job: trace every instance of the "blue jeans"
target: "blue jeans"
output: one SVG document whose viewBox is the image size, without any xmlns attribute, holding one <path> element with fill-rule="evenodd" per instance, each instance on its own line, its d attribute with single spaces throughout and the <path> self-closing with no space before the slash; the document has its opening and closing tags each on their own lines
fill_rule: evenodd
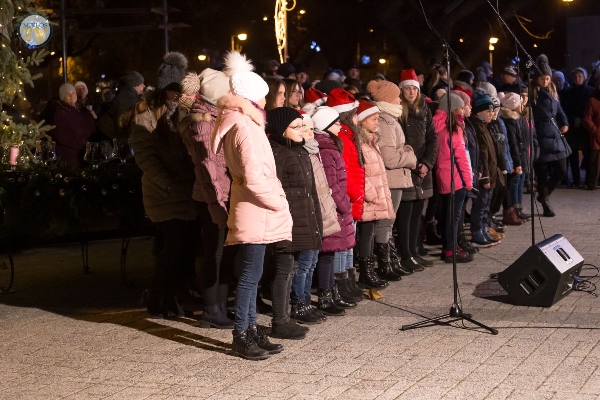
<svg viewBox="0 0 600 400">
<path fill-rule="evenodd" d="M 454 214 L 450 214 L 451 198 L 451 194 L 446 194 L 440 195 L 441 199 L 441 209 L 443 213 L 443 217 L 439 221 L 442 240 L 442 250 L 453 250 L 453 237 L 455 242 L 458 237 L 458 227 L 460 223 L 463 207 L 467 191 L 467 190 L 463 188 L 455 191 L 454 202 Z"/>
<path fill-rule="evenodd" d="M 349 269 L 353 268 L 353 249 L 350 249 L 346 251 L 335 252 L 333 261 L 334 265 L 334 273 L 343 273 Z"/>
<path fill-rule="evenodd" d="M 522 204 L 523 193 L 525 174 L 513 174 L 511 181 L 510 192 L 512 204 Z"/>
<path fill-rule="evenodd" d="M 298 261 L 298 268 L 293 278 L 292 283 L 291 297 L 293 301 L 304 300 L 311 295 L 311 290 L 313 275 L 318 260 L 319 250 L 307 250 L 299 252 Z"/>
<path fill-rule="evenodd" d="M 492 196 L 492 190 L 481 187 L 478 194 L 477 198 L 473 200 L 473 203 L 471 211 L 471 231 L 476 232 L 482 229 L 490 226 L 488 221 Z"/>
<path fill-rule="evenodd" d="M 241 244 L 239 250 L 239 254 L 241 261 L 241 268 L 235 296 L 235 314 L 234 329 L 239 332 L 243 332 L 249 327 L 255 325 L 257 320 L 256 313 L 256 300 L 258 285 L 263 272 L 263 267 L 266 245 L 260 244 Z"/>
</svg>

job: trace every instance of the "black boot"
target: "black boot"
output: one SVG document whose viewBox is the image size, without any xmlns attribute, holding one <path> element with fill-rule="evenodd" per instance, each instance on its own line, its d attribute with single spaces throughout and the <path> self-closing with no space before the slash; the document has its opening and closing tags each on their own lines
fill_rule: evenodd
<svg viewBox="0 0 600 400">
<path fill-rule="evenodd" d="M 373 289 L 382 289 L 388 286 L 387 282 L 383 283 L 376 275 L 374 271 L 374 260 L 370 257 L 359 257 L 359 263 L 360 273 L 358 282 L 368 288 Z"/>
<path fill-rule="evenodd" d="M 339 293 L 342 299 L 348 302 L 359 302 L 363 300 L 362 291 L 360 295 L 358 295 L 352 291 L 349 285 L 349 275 L 347 271 L 340 273 L 335 273 L 335 281 L 339 291 Z"/>
<path fill-rule="evenodd" d="M 221 303 L 213 305 L 204 307 L 202 315 L 200 318 L 200 322 L 202 326 L 220 329 L 232 329 L 235 322 L 228 318 L 226 312 L 223 312 L 224 308 Z"/>
<path fill-rule="evenodd" d="M 358 297 L 359 295 L 363 300 L 364 298 L 364 292 L 358 287 L 356 279 L 356 268 L 351 268 L 347 270 L 348 276 L 348 286 L 352 292 L 353 293 Z"/>
<path fill-rule="evenodd" d="M 424 267 L 420 264 L 413 258 L 411 256 L 411 258 L 400 260 L 401 264 L 405 269 L 409 269 L 413 271 L 414 272 L 423 271 Z"/>
<path fill-rule="evenodd" d="M 259 347 L 252 338 L 252 334 L 247 330 L 240 332 L 233 330 L 233 338 L 232 349 L 234 353 L 245 359 L 252 360 L 261 360 L 265 359 L 269 357 L 269 352 Z"/>
<path fill-rule="evenodd" d="M 309 311 L 302 300 L 291 300 L 291 309 L 290 318 L 295 320 L 299 323 L 306 324 L 317 324 L 323 321 L 318 317 Z"/>
<path fill-rule="evenodd" d="M 163 295 L 162 306 L 162 311 L 164 318 L 179 318 L 184 317 L 185 313 L 183 309 L 179 303 L 178 299 L 174 291 L 168 291 Z"/>
<path fill-rule="evenodd" d="M 440 245 L 442 244 L 441 237 L 438 233 L 437 230 L 437 221 L 433 220 L 435 221 L 430 221 L 426 222 L 425 226 L 426 238 L 426 243 L 429 245 Z"/>
<path fill-rule="evenodd" d="M 307 310 L 307 311 L 316 316 L 323 322 L 327 320 L 327 317 L 318 309 L 313 304 L 312 306 L 311 296 L 307 296 L 304 303 Z"/>
<path fill-rule="evenodd" d="M 335 305 L 342 309 L 347 308 L 353 308 L 357 306 L 356 302 L 347 300 L 341 297 L 337 283 L 336 283 L 331 290 L 332 296 L 333 301 Z"/>
<path fill-rule="evenodd" d="M 417 262 L 419 264 L 424 266 L 425 267 L 431 267 L 435 264 L 431 261 L 427 260 L 423 258 L 420 255 L 416 254 L 418 255 L 413 255 L 413 257 Z"/>
<path fill-rule="evenodd" d="M 279 325 L 272 324 L 271 334 L 270 336 L 275 338 L 297 340 L 304 339 L 308 330 L 306 327 L 302 327 L 293 321 L 290 320 L 286 323 Z"/>
<path fill-rule="evenodd" d="M 146 307 L 149 314 L 152 318 L 162 319 L 163 315 L 161 309 L 160 300 L 160 296 L 153 296 L 150 291 L 150 289 L 146 289 L 142 294 L 140 301 L 141 305 Z"/>
<path fill-rule="evenodd" d="M 544 197 L 538 196 L 538 201 L 542 204 L 543 210 L 543 216 L 546 217 L 553 217 L 556 215 L 551 206 L 549 202 L 549 201 L 548 197 Z"/>
<path fill-rule="evenodd" d="M 531 215 L 529 214 L 523 213 L 522 206 L 522 204 L 518 203 L 513 205 L 515 209 L 517 217 L 520 219 L 527 221 L 530 221 L 531 219 Z"/>
<path fill-rule="evenodd" d="M 375 243 L 375 251 L 377 259 L 378 265 L 378 270 L 377 272 L 381 279 L 384 279 L 388 281 L 397 281 L 401 280 L 401 275 L 395 273 L 392 268 L 391 264 L 390 255 L 390 247 L 388 243 Z"/>
<path fill-rule="evenodd" d="M 270 354 L 276 354 L 280 353 L 283 349 L 283 345 L 270 342 L 266 334 L 261 326 L 257 324 L 252 326 L 248 328 L 248 335 L 250 335 L 258 347 L 266 351 Z"/>
<path fill-rule="evenodd" d="M 403 268 L 400 263 L 400 259 L 398 255 L 396 246 L 393 236 L 388 242 L 390 250 L 390 259 L 393 271 L 397 274 L 403 276 L 410 275 L 414 271 Z"/>
<path fill-rule="evenodd" d="M 462 249 L 467 253 L 471 255 L 475 254 L 480 251 L 479 250 L 478 248 L 473 246 L 470 242 L 471 241 L 467 240 L 464 233 L 460 233 L 458 236 L 457 242 L 457 246 Z M 443 251 L 442 254 L 443 256 Z"/>
<path fill-rule="evenodd" d="M 318 289 L 318 309 L 326 315 L 331 316 L 342 316 L 346 314 L 344 309 L 338 307 L 334 304 L 332 296 L 331 289 Z"/>
</svg>

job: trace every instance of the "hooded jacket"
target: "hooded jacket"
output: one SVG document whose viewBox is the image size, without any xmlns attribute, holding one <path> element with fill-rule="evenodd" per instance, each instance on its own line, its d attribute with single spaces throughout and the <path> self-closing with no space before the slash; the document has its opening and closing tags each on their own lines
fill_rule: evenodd
<svg viewBox="0 0 600 400">
<path fill-rule="evenodd" d="M 218 104 L 219 112 L 212 138 L 211 150 L 217 154 L 222 148 L 228 170 L 232 178 L 230 200 L 230 212 L 227 223 L 229 230 L 225 245 L 245 244 L 265 244 L 292 240 L 292 220 L 287 199 L 278 177 L 272 150 L 264 130 L 265 119 L 263 113 L 248 100 L 239 96 L 228 94 L 219 99 Z"/>
<path fill-rule="evenodd" d="M 499 177 L 500 172 L 498 168 L 498 162 L 496 152 L 496 146 L 486 125 L 482 120 L 472 115 L 469 120 L 474 127 L 479 148 L 479 155 L 480 159 L 479 163 L 481 176 L 479 180 L 479 186 L 481 187 L 489 182 L 490 185 L 490 189 L 494 189 Z"/>
<path fill-rule="evenodd" d="M 569 124 L 558 100 L 552 97 L 548 91 L 544 89 L 540 89 L 537 95 L 536 102 L 532 104 L 533 114 L 540 151 L 540 155 L 537 162 L 547 162 L 559 160 L 567 157 L 572 153 L 565 146 L 558 128 Z"/>
<path fill-rule="evenodd" d="M 347 175 L 347 189 L 352 205 L 352 214 L 355 220 L 360 220 L 363 212 L 363 206 L 365 191 L 364 187 L 365 183 L 365 172 L 364 167 L 359 164 L 359 153 L 354 138 L 354 132 L 347 126 L 343 124 L 338 136 L 343 141 L 343 151 L 342 156 L 345 163 Z"/>
</svg>

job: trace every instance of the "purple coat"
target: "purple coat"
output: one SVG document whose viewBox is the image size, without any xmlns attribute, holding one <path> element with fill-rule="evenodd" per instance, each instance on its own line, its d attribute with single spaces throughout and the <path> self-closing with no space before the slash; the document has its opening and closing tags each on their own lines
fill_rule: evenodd
<svg viewBox="0 0 600 400">
<path fill-rule="evenodd" d="M 56 152 L 59 162 L 71 166 L 77 166 L 83 161 L 83 157 L 86 147 L 86 142 L 95 131 L 94 119 L 88 110 L 84 108 L 80 109 L 73 107 L 62 101 L 57 103 L 53 117 L 53 121 L 55 128 L 48 133 L 56 142 Z"/>
<path fill-rule="evenodd" d="M 322 161 L 328 184 L 332 191 L 331 195 L 336 205 L 337 217 L 342 231 L 323 238 L 321 251 L 326 252 L 336 252 L 349 250 L 355 246 L 355 230 L 353 225 L 352 208 L 349 197 L 347 193 L 347 180 L 345 168 L 345 163 L 340 153 L 333 140 L 326 134 L 315 129 L 315 138 L 319 144 L 319 151 Z"/>
<path fill-rule="evenodd" d="M 218 113 L 217 107 L 201 100 L 196 100 L 189 113 L 182 119 L 179 130 L 183 130 L 182 135 L 183 141 L 192 158 L 195 168 L 195 180 L 192 197 L 195 200 L 207 203 L 212 222 L 222 228 L 227 227 L 228 211 L 227 204 L 229 200 L 231 181 L 228 175 L 222 147 L 216 154 L 210 148 L 211 139 Z"/>
</svg>

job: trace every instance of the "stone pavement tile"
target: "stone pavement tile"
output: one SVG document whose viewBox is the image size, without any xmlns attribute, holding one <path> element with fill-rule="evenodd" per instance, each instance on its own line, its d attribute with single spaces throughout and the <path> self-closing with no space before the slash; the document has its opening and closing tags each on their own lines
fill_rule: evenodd
<svg viewBox="0 0 600 400">
<path fill-rule="evenodd" d="M 483 399 L 495 388 L 496 384 L 489 381 L 483 380 L 471 381 L 467 380 L 461 382 L 455 387 L 446 393 L 442 399 L 448 400 L 452 399 L 457 400 L 462 400 Z"/>
<path fill-rule="evenodd" d="M 321 400 L 324 398 L 320 395 L 302 394 L 297 394 L 290 398 L 292 400 Z"/>
<path fill-rule="evenodd" d="M 585 394 L 577 393 L 579 394 L 563 393 L 556 393 L 554 397 L 552 397 L 552 400 L 597 400 L 599 396 L 595 395 Z"/>
<path fill-rule="evenodd" d="M 214 400 L 245 400 L 251 398 L 252 398 L 252 396 L 247 394 L 242 394 L 226 393 L 220 392 L 216 394 L 207 398 L 207 399 Z M 173 397 L 174 400 L 177 397 Z"/>
<path fill-rule="evenodd" d="M 542 390 L 568 392 L 578 392 L 583 386 L 594 371 L 586 366 L 576 365 L 569 365 L 562 362 L 547 378 L 539 388 Z"/>
<path fill-rule="evenodd" d="M 161 390 L 154 388 L 147 388 L 136 386 L 129 386 L 123 390 L 105 398 L 108 399 L 127 399 L 129 400 L 148 399 L 161 394 Z"/>
<path fill-rule="evenodd" d="M 89 396 L 90 397 L 101 397 L 103 398 L 108 397 L 124 390 L 130 386 L 122 385 L 115 385 L 108 382 L 102 382 L 102 383 L 90 385 L 74 394 L 79 395 L 83 397 Z"/>
<path fill-rule="evenodd" d="M 589 394 L 600 395 L 600 370 L 595 369 L 594 373 L 589 377 L 585 383 L 581 388 L 579 392 L 585 394 Z"/>
<path fill-rule="evenodd" d="M 384 392 L 381 390 L 376 390 L 372 389 L 370 390 L 350 388 L 342 393 L 335 398 L 337 399 L 342 400 L 349 399 L 347 400 L 375 399 Z"/>
<path fill-rule="evenodd" d="M 526 375 L 522 373 L 512 373 L 505 377 L 501 384 L 510 386 L 514 388 L 530 388 L 535 389 L 539 388 L 546 378 L 546 377 L 541 375 L 537 375 L 533 373 Z"/>
<path fill-rule="evenodd" d="M 372 366 L 366 367 L 362 367 L 356 370 L 347 376 L 354 378 L 370 381 L 380 381 L 385 380 L 390 375 L 391 371 L 387 371 L 383 370 L 378 367 L 378 360 L 374 359 L 372 362 Z"/>
<path fill-rule="evenodd" d="M 319 392 L 318 395 L 321 396 L 321 399 L 336 399 L 343 393 L 351 388 L 351 386 L 341 385 L 332 385 L 334 386 L 329 386 L 325 389 Z"/>
<path fill-rule="evenodd" d="M 508 400 L 521 400 L 525 399 L 530 400 L 549 400 L 554 398 L 555 392 L 536 391 L 532 389 L 531 390 L 523 389 L 515 389 L 507 399 Z"/>
<path fill-rule="evenodd" d="M 318 393 L 324 389 L 322 385 L 315 383 L 292 383 L 280 391 L 283 393 L 288 394 L 294 397 L 299 395 L 314 396 Z"/>
<path fill-rule="evenodd" d="M 512 385 L 500 384 L 492 389 L 492 391 L 483 399 L 488 400 L 506 400 L 511 394 L 514 390 L 515 389 Z"/>
<path fill-rule="evenodd" d="M 184 385 L 178 385 L 177 390 L 173 393 L 169 393 L 170 396 L 181 397 L 196 397 L 207 398 L 219 392 L 219 389 L 212 387 L 187 386 Z"/>
<path fill-rule="evenodd" d="M 345 361 L 340 361 L 336 360 L 329 363 L 311 372 L 318 375 L 325 375 L 339 377 L 347 377 L 353 372 L 360 368 L 364 364 L 360 363 L 349 363 Z"/>
</svg>

